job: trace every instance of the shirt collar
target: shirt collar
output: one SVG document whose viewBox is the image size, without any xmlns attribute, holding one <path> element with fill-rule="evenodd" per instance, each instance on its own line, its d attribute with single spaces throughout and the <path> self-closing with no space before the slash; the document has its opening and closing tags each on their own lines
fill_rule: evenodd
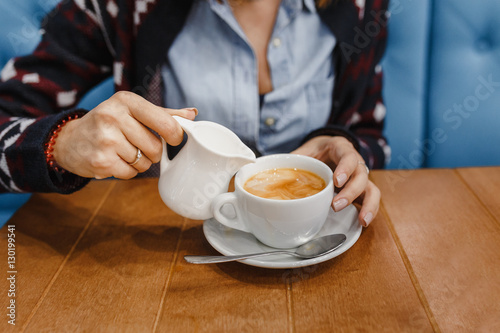
<svg viewBox="0 0 500 333">
<path fill-rule="evenodd" d="M 281 4 L 282 8 L 284 8 L 288 15 L 293 17 L 294 16 L 298 13 L 303 10 L 307 10 L 311 12 L 312 13 L 316 13 L 315 0 L 283 0 Z"/>
<path fill-rule="evenodd" d="M 317 13 L 316 9 L 315 0 L 284 0 L 281 4 L 291 12 L 298 11 L 305 9 L 309 10 L 312 13 Z M 227 0 L 223 0 L 223 4 L 220 3 L 216 0 L 210 0 L 208 1 L 212 9 L 222 6 L 226 6 L 229 7 Z"/>
<path fill-rule="evenodd" d="M 312 13 L 316 13 L 316 8 L 315 1 L 313 0 L 302 0 L 304 4 L 305 7 Z"/>
</svg>

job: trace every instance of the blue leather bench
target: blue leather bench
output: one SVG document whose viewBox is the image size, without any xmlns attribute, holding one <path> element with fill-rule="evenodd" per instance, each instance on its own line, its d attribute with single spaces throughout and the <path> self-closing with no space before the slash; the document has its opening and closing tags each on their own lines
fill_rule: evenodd
<svg viewBox="0 0 500 333">
<path fill-rule="evenodd" d="M 497 128 L 500 124 L 500 15 L 500 2 L 493 0 L 474 1 L 462 0 L 392 0 L 388 47 L 383 62 L 385 73 L 384 96 L 387 108 L 386 134 L 392 149 L 392 159 L 387 168 L 451 167 L 500 165 L 500 132 Z"/>
<path fill-rule="evenodd" d="M 392 0 L 387 52 L 382 64 L 385 71 L 384 97 L 387 108 L 386 128 L 385 132 L 392 149 L 392 158 L 387 168 L 454 167 L 463 166 L 500 165 L 500 131 L 496 130 L 500 122 L 500 16 L 500 2 L 493 0 L 474 1 L 462 0 Z M 29 0 L 21 1 L 0 2 L 0 67 L 14 55 L 30 52 L 39 40 L 38 30 L 39 22 L 60 0 Z M 0 199 L 0 225 L 10 217 L 13 212 L 30 197 L 26 194 L 1 194 Z M 108 80 L 88 94 L 80 105 L 90 109 L 113 93 L 112 81 Z"/>
</svg>

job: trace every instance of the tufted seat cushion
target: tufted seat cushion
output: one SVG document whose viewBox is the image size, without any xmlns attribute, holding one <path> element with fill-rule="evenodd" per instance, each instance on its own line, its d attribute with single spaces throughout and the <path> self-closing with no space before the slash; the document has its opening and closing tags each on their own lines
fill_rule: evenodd
<svg viewBox="0 0 500 333">
<path fill-rule="evenodd" d="M 430 66 L 428 123 L 427 134 L 442 130 L 443 136 L 440 142 L 432 142 L 436 148 L 428 154 L 425 166 L 437 167 L 473 166 L 486 165 L 500 165 L 500 11 L 500 2 L 496 0 L 470 1 L 466 0 L 440 0 L 434 2 L 433 25 Z"/>
<path fill-rule="evenodd" d="M 384 96 L 387 107 L 386 135 L 392 148 L 392 159 L 388 168 L 446 167 L 500 165 L 500 132 L 497 128 L 500 124 L 500 15 L 500 3 L 496 0 L 473 1 L 463 0 L 432 0 L 426 1 L 392 0 L 391 8 L 393 12 L 389 27 L 388 47 L 383 63 L 385 74 Z"/>
</svg>

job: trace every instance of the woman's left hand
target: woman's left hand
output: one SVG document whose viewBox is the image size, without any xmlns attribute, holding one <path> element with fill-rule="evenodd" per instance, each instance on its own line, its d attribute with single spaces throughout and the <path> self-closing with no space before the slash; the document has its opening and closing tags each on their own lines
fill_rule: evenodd
<svg viewBox="0 0 500 333">
<path fill-rule="evenodd" d="M 291 153 L 311 156 L 324 162 L 330 166 L 334 172 L 333 176 L 335 186 L 341 189 L 339 193 L 333 199 L 332 206 L 335 211 L 339 211 L 353 202 L 361 203 L 361 207 L 358 218 L 361 224 L 365 227 L 369 225 L 378 212 L 381 194 L 379 189 L 368 178 L 368 170 L 363 159 L 351 143 L 346 138 L 339 136 L 319 136 L 313 138 Z"/>
</svg>

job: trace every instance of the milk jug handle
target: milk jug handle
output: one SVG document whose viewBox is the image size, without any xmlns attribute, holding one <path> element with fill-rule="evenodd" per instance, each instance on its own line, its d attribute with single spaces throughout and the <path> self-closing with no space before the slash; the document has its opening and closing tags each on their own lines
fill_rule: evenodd
<svg viewBox="0 0 500 333">
<path fill-rule="evenodd" d="M 161 137 L 162 143 L 162 155 L 160 169 L 160 173 L 162 173 L 167 170 L 171 162 L 169 158 L 168 157 L 167 145 L 164 139 L 162 138 Z M 179 124 L 187 135 L 189 135 L 193 129 L 195 122 L 192 121 L 188 119 L 183 118 L 179 116 L 173 116 L 173 117 Z"/>
<path fill-rule="evenodd" d="M 167 145 L 166 141 L 162 138 L 161 137 L 162 147 L 162 154 L 160 166 L 160 174 L 164 174 L 162 173 L 167 170 L 169 165 L 170 165 L 170 159 L 168 158 Z"/>
<path fill-rule="evenodd" d="M 218 195 L 214 198 L 212 202 L 212 213 L 215 219 L 222 224 L 226 226 L 231 228 L 236 229 L 247 232 L 251 232 L 246 226 L 242 220 L 242 216 L 239 210 L 237 195 L 233 192 L 229 192 Z M 235 212 L 236 216 L 232 217 L 228 217 L 222 210 L 223 206 L 227 204 L 233 207 Z"/>
</svg>

